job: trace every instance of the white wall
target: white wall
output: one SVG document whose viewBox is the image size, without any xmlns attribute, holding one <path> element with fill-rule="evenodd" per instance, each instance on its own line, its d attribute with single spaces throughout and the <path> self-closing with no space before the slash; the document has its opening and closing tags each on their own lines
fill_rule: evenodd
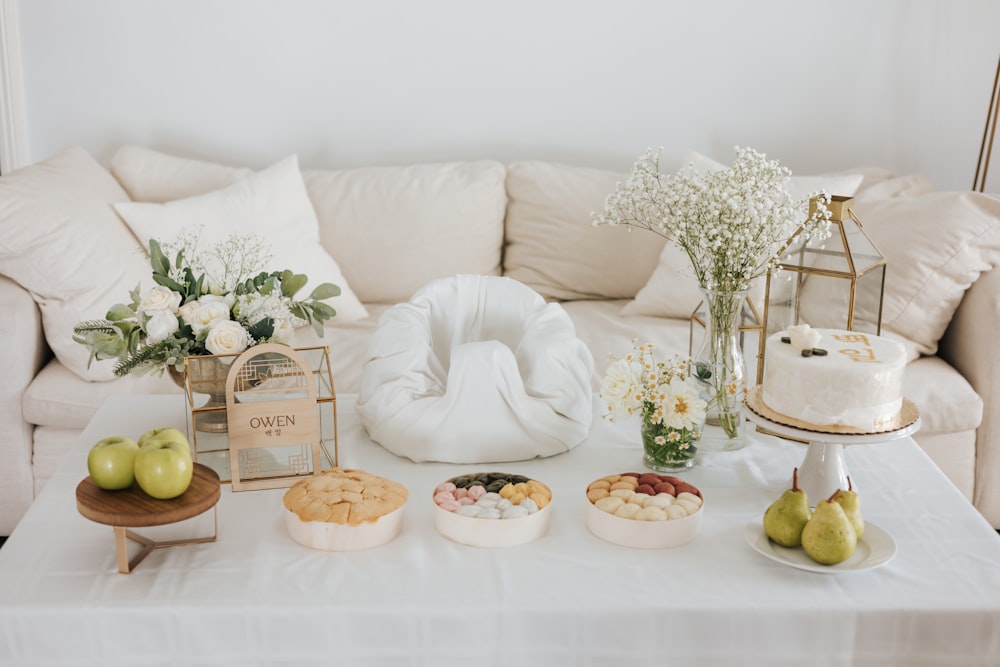
<svg viewBox="0 0 1000 667">
<path fill-rule="evenodd" d="M 37 161 L 76 143 L 106 162 L 119 144 L 136 143 L 189 156 L 260 167 L 296 151 L 304 167 L 341 167 L 489 157 L 500 160 L 541 159 L 625 170 L 648 145 L 664 145 L 664 165 L 674 168 L 685 147 L 729 161 L 734 143 L 758 148 L 802 174 L 866 164 L 928 174 L 939 188 L 970 188 L 1000 47 L 1000 0 L 708 0 L 685 2 L 646 0 L 252 0 L 17 0 L 30 160 Z M 1000 183 L 1000 151 L 997 147 L 990 183 Z"/>
</svg>

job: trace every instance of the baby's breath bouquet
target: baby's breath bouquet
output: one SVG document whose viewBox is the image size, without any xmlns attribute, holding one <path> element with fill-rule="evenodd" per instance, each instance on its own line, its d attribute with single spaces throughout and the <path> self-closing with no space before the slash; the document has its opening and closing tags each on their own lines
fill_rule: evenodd
<svg viewBox="0 0 1000 667">
<path fill-rule="evenodd" d="M 635 164 L 629 178 L 607 197 L 604 212 L 594 215 L 594 223 L 649 230 L 672 241 L 688 256 L 694 275 L 703 291 L 708 317 L 704 352 L 697 354 L 696 375 L 702 382 L 709 405 L 708 425 L 722 427 L 725 450 L 742 447 L 743 418 L 740 405 L 745 391 L 745 368 L 734 331 L 747 292 L 756 278 L 779 271 L 782 251 L 793 236 L 803 240 L 829 237 L 829 195 L 821 192 L 806 200 L 795 200 L 785 188 L 791 173 L 787 168 L 752 149 L 736 147 L 737 157 L 731 167 L 699 174 L 690 164 L 671 175 L 660 174 L 659 152 L 648 150 Z"/>
<path fill-rule="evenodd" d="M 612 360 L 602 381 L 600 396 L 607 406 L 606 420 L 637 415 L 641 417 L 645 466 L 661 472 L 673 472 L 690 468 L 693 464 L 698 442 L 706 417 L 707 402 L 700 396 L 698 386 L 691 375 L 692 361 L 675 356 L 668 361 L 656 361 L 652 344 L 637 345 L 637 341 L 632 340 L 633 351 L 621 358 L 610 356 Z"/>
<path fill-rule="evenodd" d="M 307 277 L 290 271 L 262 272 L 261 267 L 268 258 L 265 245 L 252 235 L 234 235 L 201 253 L 197 253 L 197 236 L 181 236 L 170 249 L 177 252 L 172 263 L 156 239 L 151 239 L 149 245 L 153 285 L 141 293 L 139 286 L 129 292 L 131 302 L 113 305 L 104 319 L 80 322 L 74 328 L 74 340 L 90 348 L 90 360 L 117 359 L 114 375 L 161 373 L 168 368 L 183 373 L 185 356 L 235 354 L 255 345 L 267 342 L 289 344 L 295 328 L 310 323 L 321 337 L 324 322 L 335 315 L 334 309 L 322 301 L 340 294 L 340 288 L 330 283 L 318 285 L 304 301 L 294 298 L 306 283 Z"/>
</svg>

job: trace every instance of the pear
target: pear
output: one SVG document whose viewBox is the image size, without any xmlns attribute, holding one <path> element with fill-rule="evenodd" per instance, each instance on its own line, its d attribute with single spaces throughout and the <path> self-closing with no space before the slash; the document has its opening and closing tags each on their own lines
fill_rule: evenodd
<svg viewBox="0 0 1000 667">
<path fill-rule="evenodd" d="M 840 504 L 855 530 L 857 538 L 861 539 L 864 533 L 865 523 L 860 508 L 860 501 L 857 492 L 853 492 L 852 482 L 848 475 L 848 491 L 838 490 L 832 499 Z"/>
<path fill-rule="evenodd" d="M 792 488 L 788 489 L 766 509 L 763 518 L 764 529 L 769 538 L 780 545 L 787 547 L 800 546 L 803 529 L 812 515 L 808 501 L 807 494 L 797 486 L 797 467 L 793 472 Z"/>
<path fill-rule="evenodd" d="M 816 562 L 826 565 L 835 565 L 848 559 L 855 551 L 857 544 L 857 536 L 853 526 L 839 503 L 833 500 L 836 492 L 829 498 L 819 502 L 813 515 L 802 531 L 801 537 L 803 549 Z"/>
</svg>

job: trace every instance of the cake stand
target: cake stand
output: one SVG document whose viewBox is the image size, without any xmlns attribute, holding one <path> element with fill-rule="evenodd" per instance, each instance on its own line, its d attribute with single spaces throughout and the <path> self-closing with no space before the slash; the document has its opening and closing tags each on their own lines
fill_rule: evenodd
<svg viewBox="0 0 1000 667">
<path fill-rule="evenodd" d="M 761 397 L 762 388 L 759 384 L 748 392 L 743 408 L 745 416 L 752 422 L 778 436 L 808 442 L 806 455 L 798 470 L 798 486 L 806 492 L 811 505 L 815 506 L 818 501 L 829 497 L 838 489 L 848 489 L 848 473 L 844 450 L 844 446 L 882 443 L 904 438 L 918 431 L 920 426 L 919 412 L 913 403 L 904 398 L 900 412 L 879 430 L 868 431 L 848 426 L 819 426 L 791 418 L 773 411 L 765 405 Z"/>
</svg>

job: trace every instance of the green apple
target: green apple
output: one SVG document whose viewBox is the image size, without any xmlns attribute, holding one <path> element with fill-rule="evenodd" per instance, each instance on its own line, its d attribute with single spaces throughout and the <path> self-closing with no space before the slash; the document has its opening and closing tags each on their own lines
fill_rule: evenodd
<svg viewBox="0 0 1000 667">
<path fill-rule="evenodd" d="M 139 449 L 135 459 L 135 478 L 141 489 L 153 498 L 162 499 L 170 499 L 182 495 L 189 487 L 193 474 L 193 464 L 190 449 L 185 436 L 182 441 L 178 439 L 156 439 L 148 442 Z"/>
<path fill-rule="evenodd" d="M 136 457 L 139 450 L 137 443 L 131 438 L 117 436 L 103 439 L 94 444 L 89 452 L 87 460 L 88 472 L 99 488 L 107 490 L 118 490 L 125 489 L 131 486 L 135 480 L 134 470 Z"/>
<path fill-rule="evenodd" d="M 185 444 L 189 446 L 189 442 L 185 434 L 177 428 L 169 427 L 153 428 L 147 431 L 140 436 L 138 440 L 138 445 L 140 449 L 153 442 L 162 441 L 177 441 Z"/>
</svg>

